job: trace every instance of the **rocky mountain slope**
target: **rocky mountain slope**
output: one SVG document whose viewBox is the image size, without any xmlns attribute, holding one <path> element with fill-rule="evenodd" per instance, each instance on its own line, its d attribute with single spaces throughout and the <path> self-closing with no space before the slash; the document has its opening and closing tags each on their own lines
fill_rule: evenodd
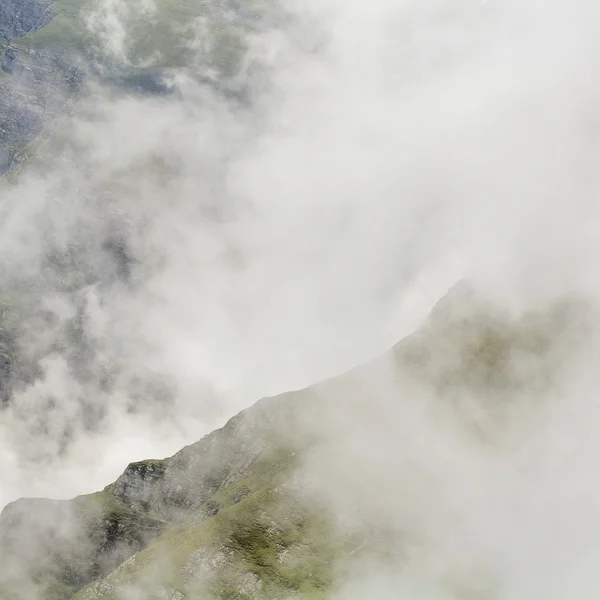
<svg viewBox="0 0 600 600">
<path fill-rule="evenodd" d="M 280 19 L 274 2 L 270 2 L 268 14 L 259 2 L 160 0 L 140 15 L 142 5 L 118 7 L 88 0 L 6 0 L 0 7 L 0 176 L 24 163 L 33 149 L 32 144 L 43 133 L 47 133 L 51 124 L 70 109 L 73 102 L 90 91 L 89 81 L 122 94 L 166 95 L 174 92 L 170 76 L 174 69 L 187 70 L 188 75 L 205 80 L 229 93 L 240 93 L 236 78 L 248 33 L 271 25 Z"/>
<path fill-rule="evenodd" d="M 418 397 L 451 411 L 466 434 L 481 445 L 492 444 L 521 402 L 521 422 L 555 383 L 573 350 L 585 342 L 592 309 L 582 302 L 566 301 L 540 313 L 512 316 L 476 299 L 468 289 L 458 285 L 435 309 L 422 327 L 379 360 L 304 390 L 264 399 L 231 419 L 227 424 L 169 458 L 129 464 L 118 480 L 99 492 L 64 501 L 21 499 L 7 506 L 0 517 L 0 596 L 1 600 L 123 599 L 135 598 L 176 600 L 202 598 L 329 598 L 339 575 L 366 552 L 403 564 L 398 537 L 374 514 L 362 511 L 360 497 L 336 498 L 357 511 L 348 519 L 321 489 L 328 479 L 342 481 L 328 465 L 365 479 L 361 487 L 373 494 L 384 493 L 390 471 L 360 471 L 362 449 L 356 454 L 356 441 L 374 431 L 382 447 L 401 431 L 396 420 L 409 413 L 409 402 Z M 334 494 L 345 495 L 342 486 L 335 483 Z M 466 592 L 451 597 L 469 598 Z"/>
<path fill-rule="evenodd" d="M 0 3 L 0 191 L 10 196 L 12 188 L 30 174 L 57 172 L 56 157 L 77 153 L 69 137 L 70 119 L 84 105 L 89 107 L 96 98 L 117 102 L 141 95 L 151 102 L 183 103 L 181 90 L 173 81 L 173 73 L 194 83 L 194 89 L 209 89 L 214 96 L 248 100 L 242 87 L 248 82 L 237 76 L 248 35 L 281 23 L 276 1 L 269 2 L 268 13 L 260 1 L 246 2 L 211 0 L 157 0 L 144 15 L 142 28 L 139 19 L 142 3 L 134 4 L 71 0 L 12 0 Z M 11 263 L 5 254 L 2 258 L 2 292 L 0 296 L 0 412 L 9 404 L 16 390 L 30 387 L 41 374 L 40 361 L 58 348 L 69 355 L 66 359 L 78 382 L 87 380 L 92 349 L 86 338 L 85 293 L 97 285 L 106 287 L 128 285 L 136 278 L 136 267 L 145 268 L 146 257 L 135 253 L 129 239 L 139 224 L 124 210 L 119 195 L 132 196 L 120 189 L 122 179 L 95 181 L 91 164 L 71 166 L 80 175 L 90 172 L 90 177 L 67 204 L 60 192 L 53 194 L 43 211 L 44 226 L 32 236 L 44 247 L 37 258 L 43 277 Z M 73 316 L 60 322 L 39 304 L 39 296 L 57 296 L 74 308 Z M 26 332 L 40 327 L 46 331 L 41 344 L 29 344 Z M 165 385 L 149 380 L 144 387 L 157 389 L 156 397 L 165 397 Z M 12 209 L 4 202 L 3 210 L 21 210 L 23 203 L 16 199 Z M 64 225 L 74 219 L 80 220 L 70 231 Z M 111 368 L 111 375 L 98 385 L 104 387 L 115 375 Z M 125 181 L 129 185 L 134 179 L 128 174 Z M 117 21 L 116 33 L 111 27 Z"/>
</svg>

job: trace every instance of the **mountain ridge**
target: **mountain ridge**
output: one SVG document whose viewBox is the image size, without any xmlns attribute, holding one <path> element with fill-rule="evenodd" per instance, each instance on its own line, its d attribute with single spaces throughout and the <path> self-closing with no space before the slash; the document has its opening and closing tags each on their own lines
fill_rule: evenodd
<svg viewBox="0 0 600 600">
<path fill-rule="evenodd" d="M 334 581 L 336 555 L 358 552 L 368 532 L 377 529 L 361 526 L 351 531 L 337 528 L 335 516 L 293 484 L 307 452 L 331 452 L 328 441 L 342 435 L 345 425 L 339 411 L 367 410 L 376 416 L 381 401 L 376 397 L 364 403 L 379 385 L 393 385 L 406 390 L 427 388 L 468 419 L 467 427 L 484 436 L 510 415 L 508 398 L 518 397 L 525 385 L 527 394 L 542 397 L 556 375 L 565 347 L 571 347 L 581 336 L 587 308 L 578 302 L 551 308 L 547 314 L 514 318 L 473 301 L 459 288 L 434 309 L 426 323 L 383 356 L 343 374 L 301 390 L 263 399 L 229 419 L 225 425 L 167 458 L 130 463 L 119 478 L 99 492 L 68 500 L 20 499 L 6 506 L 0 516 L 0 596 L 3 600 L 36 597 L 59 599 L 121 598 L 122 587 L 135 581 L 144 588 L 143 598 L 195 598 L 207 593 L 211 597 L 280 597 L 283 592 L 308 598 L 326 598 Z M 159 587 L 167 596 L 157 595 L 142 580 L 156 570 L 156 561 L 172 555 L 176 564 Z M 531 358 L 527 379 L 514 375 L 509 355 Z M 184 574 L 189 555 L 200 551 L 201 580 Z M 474 418 L 468 392 L 485 391 L 487 406 Z M 292 569 L 278 556 L 300 551 Z M 245 581 L 253 593 L 235 592 Z M 311 568 L 320 575 L 305 579 Z M 288 516 L 296 514 L 298 521 L 290 522 Z"/>
</svg>

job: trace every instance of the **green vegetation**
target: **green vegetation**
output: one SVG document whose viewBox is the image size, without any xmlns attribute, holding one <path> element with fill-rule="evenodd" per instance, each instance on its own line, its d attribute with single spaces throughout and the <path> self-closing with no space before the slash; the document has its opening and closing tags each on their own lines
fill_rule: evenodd
<svg viewBox="0 0 600 600">
<path fill-rule="evenodd" d="M 161 69 L 183 68 L 192 66 L 194 62 L 206 60 L 224 76 L 233 74 L 245 49 L 244 39 L 247 32 L 255 27 L 255 19 L 243 17 L 256 14 L 257 10 L 265 11 L 265 6 L 249 2 L 242 5 L 237 13 L 232 10 L 221 10 L 216 5 L 189 0 L 157 0 L 140 16 L 143 3 L 121 7 L 118 27 L 111 31 L 112 23 L 103 21 L 102 5 L 86 0 L 56 0 L 54 5 L 55 17 L 48 25 L 18 40 L 17 46 L 24 50 L 49 50 L 102 61 L 117 59 L 136 67 L 151 67 Z M 123 47 L 113 48 L 105 43 L 109 39 L 117 40 Z M 270 7 L 273 14 L 270 19 L 277 17 L 274 1 Z"/>
<path fill-rule="evenodd" d="M 62 53 L 76 52 L 84 54 L 86 50 L 86 29 L 81 20 L 83 8 L 90 5 L 89 0 L 55 0 L 53 7 L 55 18 L 46 26 L 21 38 L 17 43 L 17 47 L 29 50 L 58 50 Z"/>
<path fill-rule="evenodd" d="M 0 108 L 0 143 L 9 152 L 0 168 L 9 169 L 10 177 L 37 157 L 37 167 L 44 170 L 44 156 L 54 157 L 64 145 L 58 126 L 58 118 L 67 116 L 76 100 L 98 90 L 84 83 L 91 80 L 116 94 L 144 93 L 149 94 L 166 94 L 169 89 L 165 83 L 175 71 L 218 89 L 240 94 L 248 82 L 241 80 L 252 33 L 285 23 L 284 10 L 278 6 L 278 0 L 267 2 L 199 2 L 195 0 L 155 0 L 151 2 L 105 4 L 88 0 L 55 0 L 53 7 L 55 16 L 47 25 L 9 42 L 18 50 L 14 69 L 27 71 L 35 85 L 22 85 L 19 78 L 0 71 L 0 83 L 7 86 L 0 91 L 6 107 Z"/>
<path fill-rule="evenodd" d="M 574 300 L 563 301 L 540 313 L 531 313 L 515 316 L 496 310 L 493 306 L 456 294 L 442 302 L 422 329 L 397 345 L 394 350 L 398 363 L 405 366 L 418 379 L 427 381 L 442 394 L 462 393 L 468 390 L 485 393 L 489 397 L 525 392 L 540 394 L 547 390 L 558 370 L 562 358 L 560 349 L 580 332 L 575 319 L 584 318 L 589 309 L 584 303 Z"/>
<path fill-rule="evenodd" d="M 354 372 L 309 389 L 262 400 L 210 434 L 167 459 L 132 462 L 117 481 L 100 492 L 78 497 L 71 501 L 21 500 L 4 509 L 0 522 L 0 597 L 22 600 L 38 594 L 49 600 L 121 600 L 132 598 L 164 600 L 236 599 L 240 598 L 321 600 L 331 596 L 340 567 L 361 558 L 365 545 L 369 554 L 393 563 L 401 550 L 394 535 L 371 522 L 365 514 L 351 529 L 341 527 L 330 510 L 312 498 L 309 503 L 296 480 L 308 450 L 326 430 L 302 420 L 308 415 L 335 419 L 336 410 L 327 404 L 327 393 L 339 398 L 353 388 Z M 423 328 L 392 351 L 399 373 L 439 391 L 441 401 L 452 397 L 453 392 L 487 392 L 479 397 L 488 402 L 496 397 L 517 398 L 522 389 L 543 391 L 558 368 L 562 350 L 581 334 L 587 308 L 575 302 L 552 307 L 546 314 L 515 317 L 472 306 L 457 314 L 448 306 L 437 309 Z M 28 568 L 18 577 L 11 576 L 10 562 L 15 555 Z M 533 378 L 524 378 L 523 364 Z M 537 372 L 545 375 L 535 382 Z"/>
<path fill-rule="evenodd" d="M 105 598 L 117 598 L 122 587 L 132 584 L 155 598 L 165 590 L 176 591 L 191 599 L 207 593 L 214 598 L 236 598 L 245 581 L 249 588 L 248 595 L 264 598 L 298 595 L 309 598 L 322 597 L 331 588 L 335 559 L 343 540 L 337 540 L 327 518 L 309 511 L 281 486 L 264 486 L 252 492 L 260 477 L 248 477 L 234 485 L 237 491 L 243 486 L 249 494 L 235 503 L 235 491 L 226 488 L 219 493 L 222 506 L 213 498 L 210 504 L 218 506 L 218 513 L 195 524 L 196 515 L 178 526 L 166 531 L 132 561 L 118 569 L 106 578 L 84 589 L 75 596 L 78 600 L 97 597 L 98 591 L 102 590 Z M 163 567 L 168 556 L 168 571 Z M 208 502 L 197 513 L 202 514 Z M 165 573 L 157 579 L 155 573 Z"/>
</svg>

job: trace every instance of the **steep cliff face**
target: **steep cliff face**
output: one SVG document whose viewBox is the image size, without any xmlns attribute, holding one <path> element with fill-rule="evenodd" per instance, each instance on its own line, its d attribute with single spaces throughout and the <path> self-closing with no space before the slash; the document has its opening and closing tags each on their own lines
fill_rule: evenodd
<svg viewBox="0 0 600 600">
<path fill-rule="evenodd" d="M 482 303 L 475 303 L 458 290 L 439 305 L 421 329 L 395 347 L 389 355 L 339 377 L 304 390 L 264 400 L 234 417 L 223 427 L 166 459 L 131 463 L 117 480 L 100 492 L 65 501 L 20 499 L 5 508 L 0 519 L 0 599 L 83 599 L 135 597 L 177 599 L 208 598 L 326 598 L 335 577 L 337 560 L 360 554 L 368 539 L 370 547 L 386 548 L 386 534 L 362 514 L 352 527 L 339 527 L 337 515 L 313 497 L 308 503 L 306 491 L 311 485 L 300 465 L 308 452 L 316 452 L 327 463 L 330 437 L 343 442 L 348 423 L 340 416 L 355 410 L 353 421 L 370 428 L 370 421 L 412 390 L 435 390 L 436 402 L 457 403 L 453 411 L 476 436 L 502 426 L 505 410 L 527 393 L 527 402 L 542 401 L 570 351 L 585 340 L 590 307 L 573 301 L 549 309 L 546 313 L 514 318 Z M 473 423 L 471 405 L 460 404 L 470 394 L 480 400 L 482 410 L 494 418 Z M 341 462 L 338 466 L 351 470 L 353 465 Z M 379 398 L 385 384 L 386 399 Z M 523 363 L 530 365 L 524 378 Z"/>
</svg>

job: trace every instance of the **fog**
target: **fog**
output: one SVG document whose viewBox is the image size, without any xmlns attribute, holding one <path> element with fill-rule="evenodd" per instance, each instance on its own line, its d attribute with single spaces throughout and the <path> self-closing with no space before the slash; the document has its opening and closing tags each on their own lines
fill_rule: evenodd
<svg viewBox="0 0 600 600">
<path fill-rule="evenodd" d="M 21 496 L 69 497 L 98 489 L 115 479 L 129 461 L 170 455 L 261 397 L 306 386 L 376 357 L 419 326 L 437 300 L 462 277 L 475 282 L 480 293 L 517 314 L 569 294 L 598 297 L 598 140 L 599 58 L 595 27 L 600 10 L 592 1 L 408 0 L 285 2 L 290 20 L 252 33 L 243 68 L 233 77 L 230 96 L 202 82 L 216 76 L 201 60 L 210 24 L 196 22 L 199 59 L 194 68 L 171 73 L 178 92 L 164 98 L 124 96 L 98 86 L 55 126 L 57 150 L 23 167 L 13 183 L 2 188 L 1 290 L 27 308 L 27 319 L 19 318 L 19 346 L 38 371 L 17 386 L 0 416 L 0 506 Z M 470 529 L 445 530 L 439 523 L 463 517 L 462 497 L 445 482 L 426 489 L 449 492 L 447 503 L 424 513 L 437 555 L 402 583 L 415 598 L 438 598 L 422 581 L 435 581 L 458 535 L 474 536 L 464 554 L 513 574 L 506 597 L 524 598 L 526 593 L 553 598 L 592 590 L 593 578 L 577 587 L 549 578 L 545 587 L 527 588 L 519 570 L 533 568 L 521 555 L 497 557 L 484 546 L 493 520 L 511 545 L 542 552 L 560 537 L 560 524 L 579 506 L 565 499 L 536 521 L 535 503 L 550 499 L 568 468 L 552 469 L 582 430 L 579 470 L 564 481 L 591 497 L 579 538 L 535 566 L 549 574 L 570 550 L 581 559 L 583 548 L 597 549 L 585 527 L 596 513 L 593 460 L 598 450 L 590 420 L 595 413 L 593 371 L 587 365 L 566 374 L 561 398 L 589 417 L 579 420 L 558 407 L 548 429 L 531 435 L 538 486 L 524 507 L 519 502 L 531 492 L 531 479 L 513 472 L 516 461 L 474 450 L 453 430 L 419 421 L 426 468 L 447 458 L 451 480 L 464 482 L 482 510 Z M 152 21 L 153 3 L 99 2 L 86 21 L 99 47 L 127 62 L 128 29 L 141 14 Z M 492 489 L 475 485 L 491 472 L 500 477 Z M 383 599 L 394 586 L 386 579 L 373 583 Z M 368 455 L 378 462 L 390 449 L 383 445 Z M 504 505 L 522 510 L 513 521 L 505 516 Z M 51 251 L 63 257 L 60 270 L 48 258 Z M 353 593 L 359 598 L 369 579 L 362 578 Z M 413 446 L 394 446 L 394 452 L 412 451 Z M 399 407 L 382 403 L 395 417 Z M 558 521 L 556 534 L 544 531 Z M 354 425 L 362 416 L 346 417 Z"/>
</svg>

